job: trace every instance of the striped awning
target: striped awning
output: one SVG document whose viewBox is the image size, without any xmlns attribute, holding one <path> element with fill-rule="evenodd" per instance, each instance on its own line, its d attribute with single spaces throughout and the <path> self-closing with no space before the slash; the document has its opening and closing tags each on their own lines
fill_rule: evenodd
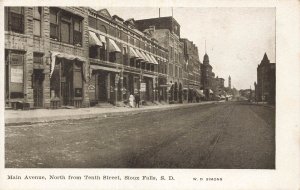
<svg viewBox="0 0 300 190">
<path fill-rule="evenodd" d="M 102 43 L 106 44 L 106 40 L 105 36 L 104 36 L 100 34 L 99 35 L 100 39 Z"/>
<path fill-rule="evenodd" d="M 109 52 L 121 52 L 120 48 L 118 46 L 115 42 L 114 40 L 110 39 L 109 40 Z"/>
<path fill-rule="evenodd" d="M 103 45 L 99 38 L 97 37 L 96 33 L 89 31 L 89 44 L 92 46 L 98 46 L 102 47 Z"/>
<path fill-rule="evenodd" d="M 150 55 L 151 59 L 155 62 L 153 63 L 158 65 L 159 64 L 153 55 Z"/>
<path fill-rule="evenodd" d="M 143 56 L 145 61 L 149 63 L 151 63 L 151 62 L 147 56 L 143 51 L 140 51 L 142 55 Z"/>
<path fill-rule="evenodd" d="M 143 54 L 138 50 L 137 49 L 135 50 L 137 54 L 143 61 L 147 61 Z"/>
<path fill-rule="evenodd" d="M 131 47 L 129 47 L 129 53 L 131 58 L 143 59 L 140 57 L 139 56 L 135 50 Z"/>
</svg>

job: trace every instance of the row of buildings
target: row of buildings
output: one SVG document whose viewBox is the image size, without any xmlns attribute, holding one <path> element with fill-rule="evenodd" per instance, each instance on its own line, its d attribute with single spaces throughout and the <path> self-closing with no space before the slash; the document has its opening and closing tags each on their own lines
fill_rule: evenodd
<svg viewBox="0 0 300 190">
<path fill-rule="evenodd" d="M 5 102 L 7 107 L 13 107 L 20 102 L 31 108 L 43 108 L 67 106 L 82 107 L 87 107 L 104 103 L 108 103 L 116 105 L 126 103 L 130 94 L 139 93 L 144 102 L 161 102 L 178 103 L 199 101 L 199 99 L 211 99 L 224 89 L 224 79 L 214 77 L 207 53 L 204 57 L 203 65 L 200 61 L 197 47 L 192 41 L 180 37 L 180 24 L 172 17 L 163 17 L 140 20 L 129 19 L 125 20 L 116 15 L 111 16 L 107 9 L 97 11 L 91 8 L 83 7 L 5 7 Z"/>
</svg>

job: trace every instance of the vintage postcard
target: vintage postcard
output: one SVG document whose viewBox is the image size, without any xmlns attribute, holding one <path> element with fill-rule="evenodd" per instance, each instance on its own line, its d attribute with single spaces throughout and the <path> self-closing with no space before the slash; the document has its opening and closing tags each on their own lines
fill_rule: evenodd
<svg viewBox="0 0 300 190">
<path fill-rule="evenodd" d="M 299 65 L 300 3 L 296 1 L 186 1 L 178 2 L 153 1 L 140 2 L 136 1 L 62 2 L 57 1 L 49 2 L 25 1 L 19 4 L 4 0 L 1 4 L 1 59 L 2 63 L 1 104 L 1 151 L 0 189 L 271 189 L 300 189 L 299 161 L 300 69 Z"/>
</svg>

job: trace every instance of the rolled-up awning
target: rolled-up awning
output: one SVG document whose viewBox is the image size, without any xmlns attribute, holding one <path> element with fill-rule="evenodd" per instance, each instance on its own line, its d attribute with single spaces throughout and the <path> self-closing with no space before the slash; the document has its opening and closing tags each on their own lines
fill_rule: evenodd
<svg viewBox="0 0 300 190">
<path fill-rule="evenodd" d="M 138 56 L 137 52 L 131 47 L 129 47 L 129 53 L 131 58 L 133 58 L 142 59 L 142 58 Z"/>
<path fill-rule="evenodd" d="M 110 42 L 109 47 L 109 52 L 121 52 L 120 48 L 118 46 L 115 42 L 114 40 L 110 39 L 109 40 L 109 44 Z"/>
<path fill-rule="evenodd" d="M 76 60 L 80 61 L 84 63 L 86 62 L 86 59 L 84 57 L 73 55 L 68 54 L 59 52 L 51 51 L 50 50 L 51 55 L 50 59 L 51 59 L 50 75 L 50 79 L 53 73 L 56 61 L 56 58 L 61 58 L 69 60 Z M 84 66 L 85 68 L 85 63 Z"/>
<path fill-rule="evenodd" d="M 102 47 L 104 45 L 102 43 L 94 32 L 89 31 L 89 44 L 92 46 L 98 46 Z"/>
<path fill-rule="evenodd" d="M 109 67 L 106 67 L 98 65 L 90 65 L 90 69 L 95 70 L 102 70 L 114 72 L 120 72 L 120 69 L 113 68 Z"/>
</svg>

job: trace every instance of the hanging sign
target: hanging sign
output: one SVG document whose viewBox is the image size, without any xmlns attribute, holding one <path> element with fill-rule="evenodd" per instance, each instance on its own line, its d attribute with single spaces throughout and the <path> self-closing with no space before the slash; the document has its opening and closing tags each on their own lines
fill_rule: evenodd
<svg viewBox="0 0 300 190">
<path fill-rule="evenodd" d="M 140 83 L 140 91 L 142 92 L 146 92 L 146 83 Z"/>
</svg>

